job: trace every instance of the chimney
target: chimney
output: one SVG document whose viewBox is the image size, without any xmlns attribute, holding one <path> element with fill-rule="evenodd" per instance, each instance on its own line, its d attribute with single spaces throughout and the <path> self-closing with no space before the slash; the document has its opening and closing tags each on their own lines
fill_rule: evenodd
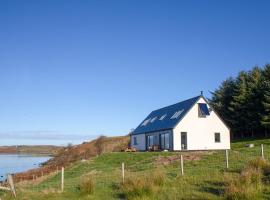
<svg viewBox="0 0 270 200">
<path fill-rule="evenodd" d="M 201 96 L 203 96 L 203 91 L 199 91 L 201 92 Z"/>
</svg>

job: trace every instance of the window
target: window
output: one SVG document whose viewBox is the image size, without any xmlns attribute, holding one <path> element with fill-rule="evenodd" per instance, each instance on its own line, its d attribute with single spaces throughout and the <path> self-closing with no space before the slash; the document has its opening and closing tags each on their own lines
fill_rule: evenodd
<svg viewBox="0 0 270 200">
<path fill-rule="evenodd" d="M 161 116 L 159 120 L 163 120 L 166 116 L 168 114 L 165 114 Z"/>
<path fill-rule="evenodd" d="M 220 133 L 215 133 L 215 143 L 220 143 L 221 141 L 220 137 Z"/>
<path fill-rule="evenodd" d="M 133 145 L 138 145 L 137 141 L 137 137 L 133 137 Z"/>
<path fill-rule="evenodd" d="M 182 110 L 175 112 L 175 114 L 170 118 L 172 119 L 176 119 L 181 115 L 184 110 L 182 108 Z"/>
<path fill-rule="evenodd" d="M 203 103 L 199 103 L 198 105 L 199 111 L 199 117 L 205 117 L 209 115 L 210 115 L 209 108 L 208 110 L 207 104 Z"/>
<path fill-rule="evenodd" d="M 147 146 L 149 147 L 154 145 L 154 135 L 151 135 L 147 136 Z"/>
<path fill-rule="evenodd" d="M 151 119 L 151 123 L 152 123 L 158 118 L 156 117 L 155 117 Z"/>
<path fill-rule="evenodd" d="M 145 126 L 149 123 L 151 119 L 148 119 L 144 121 L 141 126 Z"/>
<path fill-rule="evenodd" d="M 168 133 L 163 133 L 165 134 L 161 134 L 160 137 L 160 145 L 162 150 L 169 150 L 170 148 L 170 140 L 169 142 L 170 138 L 170 134 Z"/>
</svg>

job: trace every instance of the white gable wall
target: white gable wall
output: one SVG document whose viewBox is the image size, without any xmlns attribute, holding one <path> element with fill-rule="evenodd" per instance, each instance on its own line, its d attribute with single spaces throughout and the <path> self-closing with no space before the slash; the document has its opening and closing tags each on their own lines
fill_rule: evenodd
<svg viewBox="0 0 270 200">
<path fill-rule="evenodd" d="M 187 150 L 198 150 L 221 149 L 230 149 L 230 131 L 223 122 L 217 115 L 213 110 L 210 114 L 210 116 L 206 116 L 206 118 L 200 118 L 198 115 L 198 103 L 206 103 L 204 99 L 200 98 L 198 102 L 197 102 L 180 122 L 173 130 L 173 144 L 174 150 L 181 150 L 181 132 L 187 132 Z M 220 133 L 220 137 L 221 143 L 215 143 L 215 133 Z"/>
</svg>

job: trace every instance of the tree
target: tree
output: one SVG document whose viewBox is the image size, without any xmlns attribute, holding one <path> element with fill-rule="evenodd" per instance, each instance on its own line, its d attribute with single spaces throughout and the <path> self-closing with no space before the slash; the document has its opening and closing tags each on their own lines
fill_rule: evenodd
<svg viewBox="0 0 270 200">
<path fill-rule="evenodd" d="M 247 90 L 247 73 L 243 71 L 241 72 L 240 72 L 236 80 L 236 86 L 235 86 L 233 94 L 232 99 L 228 108 L 231 112 L 231 117 L 233 128 L 234 131 L 239 134 L 240 133 L 242 138 L 245 136 L 246 126 L 247 123 L 245 113 L 246 115 L 246 110 Z"/>
<path fill-rule="evenodd" d="M 227 108 L 230 106 L 232 99 L 233 94 L 234 96 L 235 80 L 231 77 L 229 77 L 229 78 L 222 82 L 221 86 L 213 92 L 212 93 L 212 99 L 210 99 L 210 103 L 211 105 L 215 110 L 222 118 L 225 122 L 225 123 L 229 125 L 229 127 L 232 127 L 232 112 Z"/>
<path fill-rule="evenodd" d="M 260 128 L 260 113 L 262 112 L 263 108 L 261 103 L 262 95 L 263 97 L 263 92 L 261 92 L 260 83 L 261 85 L 262 75 L 262 71 L 259 67 L 255 67 L 250 71 L 249 70 L 247 78 L 246 82 L 247 88 L 246 111 L 246 128 L 251 131 L 251 136 L 254 137 L 254 132 L 259 130 Z"/>
<path fill-rule="evenodd" d="M 264 80 L 262 84 L 262 86 L 264 93 L 262 101 L 262 103 L 264 110 L 262 114 L 261 115 L 261 123 L 262 125 L 265 129 L 265 136 L 267 136 L 267 132 L 270 128 L 270 65 L 268 65 L 265 67 L 264 74 Z"/>
<path fill-rule="evenodd" d="M 243 137 L 256 136 L 263 136 L 261 131 L 265 130 L 265 136 L 270 129 L 270 66 L 269 64 L 262 68 L 255 66 L 249 71 L 241 71 L 236 78 L 229 78 L 222 83 L 217 90 L 212 93 L 212 98 L 210 99 L 210 103 L 218 113 L 225 121 L 231 128 L 234 135 Z"/>
<path fill-rule="evenodd" d="M 97 155 L 101 155 L 103 152 L 105 147 L 104 146 L 105 141 L 106 137 L 107 136 L 102 136 L 102 135 L 98 137 L 95 142 L 95 146 L 97 154 Z"/>
</svg>

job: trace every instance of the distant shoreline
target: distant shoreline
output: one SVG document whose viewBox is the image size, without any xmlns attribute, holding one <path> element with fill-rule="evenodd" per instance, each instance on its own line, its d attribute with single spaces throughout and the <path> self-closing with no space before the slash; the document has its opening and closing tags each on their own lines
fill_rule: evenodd
<svg viewBox="0 0 270 200">
<path fill-rule="evenodd" d="M 13 145 L 15 146 L 0 146 L 0 154 L 23 154 L 40 155 L 55 155 L 59 150 L 63 148 L 62 146 L 46 145 L 17 145 L 19 146 Z"/>
</svg>

